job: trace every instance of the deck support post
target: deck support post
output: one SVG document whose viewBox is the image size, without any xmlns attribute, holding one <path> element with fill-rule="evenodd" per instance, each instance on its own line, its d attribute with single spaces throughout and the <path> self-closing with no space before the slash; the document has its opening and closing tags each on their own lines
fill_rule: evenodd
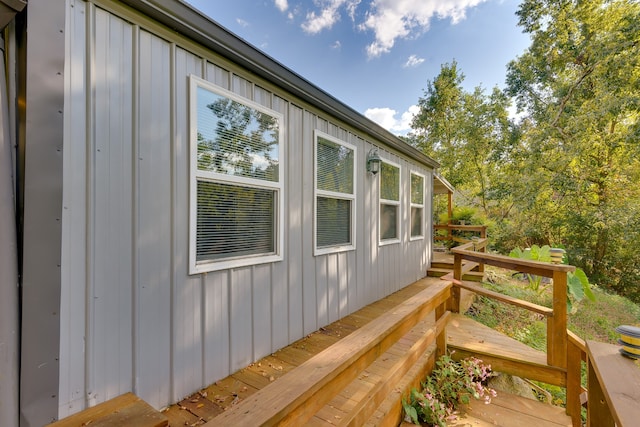
<svg viewBox="0 0 640 427">
<path fill-rule="evenodd" d="M 453 272 L 454 284 L 451 289 L 451 295 L 449 299 L 448 306 L 448 310 L 454 313 L 458 313 L 460 310 L 460 296 L 461 292 L 460 287 L 455 285 L 456 281 L 458 284 L 462 279 L 462 255 L 454 253 L 454 268 Z"/>
<path fill-rule="evenodd" d="M 566 412 L 572 419 L 572 423 L 573 427 L 581 427 L 581 401 L 580 396 L 582 391 L 581 380 L 581 369 L 584 352 L 574 341 L 577 337 L 568 340 L 567 357 L 566 402 Z"/>
<path fill-rule="evenodd" d="M 436 349 L 435 353 L 436 360 L 447 353 L 446 328 L 436 336 Z M 436 307 L 435 312 L 435 318 L 436 322 L 440 319 L 447 314 L 447 302 L 444 302 Z"/>
<path fill-rule="evenodd" d="M 548 317 L 547 350 L 547 360 L 549 365 L 561 368 L 567 368 L 567 273 L 563 271 L 553 271 L 553 316 Z"/>
</svg>

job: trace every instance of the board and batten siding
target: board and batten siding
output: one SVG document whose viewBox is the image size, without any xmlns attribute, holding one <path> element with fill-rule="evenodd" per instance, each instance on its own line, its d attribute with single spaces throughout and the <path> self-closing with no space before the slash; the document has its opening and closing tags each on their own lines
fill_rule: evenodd
<svg viewBox="0 0 640 427">
<path fill-rule="evenodd" d="M 65 105 L 62 280 L 59 418 L 132 390 L 156 408 L 164 407 L 280 348 L 424 276 L 431 250 L 430 206 L 433 171 L 386 149 L 383 145 L 219 57 L 116 4 L 101 6 L 78 0 L 67 1 L 67 56 L 65 66 Z M 283 261 L 189 276 L 189 75 L 197 76 L 282 114 L 284 131 L 284 226 Z M 313 256 L 314 133 L 316 129 L 357 147 L 356 250 L 318 256 Z M 402 243 L 378 246 L 378 177 L 365 173 L 366 153 L 378 147 L 380 156 L 402 166 L 401 193 Z M 409 241 L 409 177 L 412 170 L 425 175 L 425 239 Z"/>
</svg>

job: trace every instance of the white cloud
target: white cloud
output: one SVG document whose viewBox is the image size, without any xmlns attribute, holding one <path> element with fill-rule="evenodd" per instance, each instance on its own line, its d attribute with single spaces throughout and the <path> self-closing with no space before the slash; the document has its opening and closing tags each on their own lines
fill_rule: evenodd
<svg viewBox="0 0 640 427">
<path fill-rule="evenodd" d="M 374 0 L 371 10 L 367 12 L 365 21 L 360 25 L 360 29 L 374 31 L 375 40 L 367 48 L 367 52 L 370 58 L 379 56 L 390 51 L 393 47 L 397 39 L 408 38 L 429 30 L 430 20 L 435 17 L 442 19 L 449 18 L 454 25 L 465 18 L 467 9 L 478 5 L 487 0 L 432 0 L 410 1 L 386 0 Z"/>
<path fill-rule="evenodd" d="M 395 110 L 386 107 L 380 108 L 370 108 L 365 111 L 364 115 L 384 128 L 396 134 L 406 134 L 411 128 L 411 122 L 415 114 L 419 113 L 419 107 L 416 105 L 412 105 L 405 112 L 401 114 L 399 118 L 397 117 L 399 113 Z"/>
<path fill-rule="evenodd" d="M 331 28 L 334 24 L 340 20 L 340 8 L 344 6 L 353 21 L 355 18 L 355 11 L 357 6 L 361 0 L 320 0 L 315 4 L 319 4 L 320 9 L 319 12 L 313 11 L 307 13 L 305 21 L 302 25 L 304 31 L 311 34 L 316 34 L 322 31 L 322 30 Z"/>
<path fill-rule="evenodd" d="M 367 47 L 367 53 L 370 58 L 379 56 L 390 51 L 398 39 L 412 38 L 428 30 L 431 19 L 450 19 L 453 25 L 466 18 L 466 10 L 488 0 L 372 0 L 366 3 L 368 8 L 364 15 L 364 20 L 356 25 L 360 30 L 373 32 L 374 40 Z M 341 13 L 346 13 L 355 23 L 358 15 L 356 11 L 362 0 L 314 0 L 315 9 L 306 13 L 305 19 L 301 26 L 306 33 L 316 34 L 326 29 L 332 28 L 341 18 Z M 284 12 L 288 7 L 287 0 L 275 0 L 277 7 Z"/>
<path fill-rule="evenodd" d="M 275 4 L 278 9 L 282 12 L 285 12 L 288 8 L 288 1 L 286 0 L 275 0 Z"/>
<path fill-rule="evenodd" d="M 419 58 L 417 55 L 413 54 L 415 55 L 410 55 L 409 57 L 403 66 L 405 68 L 412 68 L 417 66 L 423 63 L 426 60 L 423 58 Z"/>
<path fill-rule="evenodd" d="M 341 42 L 338 40 L 337 40 L 331 45 L 332 49 L 339 50 L 341 47 Z"/>
<path fill-rule="evenodd" d="M 249 25 L 250 24 L 246 21 L 240 18 L 237 18 L 236 21 L 241 27 L 248 27 Z"/>
<path fill-rule="evenodd" d="M 331 28 L 340 18 L 337 8 L 329 7 L 324 9 L 318 14 L 315 12 L 309 12 L 306 17 L 306 21 L 301 25 L 304 31 L 311 34 L 316 34 L 327 28 Z"/>
</svg>

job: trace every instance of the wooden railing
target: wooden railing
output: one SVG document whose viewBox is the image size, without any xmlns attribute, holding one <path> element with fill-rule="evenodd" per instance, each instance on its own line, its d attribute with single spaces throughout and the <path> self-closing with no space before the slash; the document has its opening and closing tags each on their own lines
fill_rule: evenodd
<svg viewBox="0 0 640 427">
<path fill-rule="evenodd" d="M 480 239 L 485 239 L 487 236 L 487 225 L 465 225 L 443 224 L 434 225 L 434 241 L 452 241 L 458 243 L 467 243 L 472 240 L 457 234 L 455 232 L 462 232 L 467 234 L 471 234 Z M 443 235 L 439 231 L 446 231 Z"/>
<path fill-rule="evenodd" d="M 567 330 L 567 287 L 568 273 L 576 270 L 574 266 L 527 260 L 486 253 L 487 238 L 475 240 L 452 249 L 454 256 L 454 270 L 451 278 L 454 285 L 448 309 L 453 312 L 459 312 L 460 292 L 462 288 L 545 316 L 547 320 L 547 365 L 558 369 L 561 377 L 553 384 L 566 387 L 567 393 L 566 413 L 572 417 L 574 426 L 580 426 L 581 396 L 583 389 L 580 384 L 581 362 L 586 359 L 586 350 L 584 341 Z M 469 282 L 462 282 L 463 273 L 473 269 L 483 270 L 486 264 L 518 272 L 545 277 L 552 279 L 552 308 L 545 307 L 494 292 Z M 531 366 L 524 363 L 520 366 L 523 377 L 528 378 L 527 372 L 531 370 Z"/>
</svg>

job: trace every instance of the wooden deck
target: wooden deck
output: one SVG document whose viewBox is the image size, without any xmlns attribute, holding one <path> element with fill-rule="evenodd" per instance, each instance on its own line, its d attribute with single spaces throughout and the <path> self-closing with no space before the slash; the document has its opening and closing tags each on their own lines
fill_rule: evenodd
<svg viewBox="0 0 640 427">
<path fill-rule="evenodd" d="M 169 417 L 169 426 L 199 425 L 212 419 L 277 380 L 330 346 L 349 335 L 371 321 L 392 310 L 399 304 L 424 290 L 432 284 L 441 282 L 429 278 L 417 282 L 340 320 L 325 327 L 243 369 L 170 407 L 164 414 Z M 310 420 L 308 425 L 336 425 L 359 403 L 360 398 L 370 392 L 377 381 L 386 373 L 388 369 L 424 332 L 434 324 L 433 318 L 421 322 L 380 357 Z M 421 366 L 414 367 L 414 375 L 419 378 L 432 368 L 427 359 Z M 398 403 L 401 395 L 397 393 Z"/>
<path fill-rule="evenodd" d="M 438 278 L 426 278 L 399 291 L 313 333 L 185 399 L 163 411 L 171 426 L 200 425 L 212 420 L 217 416 L 248 398 L 259 390 L 263 389 L 316 355 L 371 321 L 392 310 L 398 305 L 435 283 L 442 283 Z M 381 356 L 350 384 L 337 394 L 333 400 L 317 411 L 306 425 L 323 426 L 345 424 L 351 410 L 360 404 L 360 398 L 370 393 L 380 378 L 387 374 L 389 369 L 425 331 L 433 326 L 435 319 L 429 318 L 421 322 L 404 337 Z M 469 426 L 500 425 L 509 427 L 534 425 L 538 427 L 570 425 L 570 421 L 562 409 L 532 401 L 521 402 L 521 398 L 507 395 L 498 397 L 492 405 L 472 404 L 455 426 Z M 364 421 L 351 420 L 351 425 L 377 425 L 392 405 L 397 410 L 402 394 L 394 390 L 372 417 Z M 425 358 L 422 363 L 415 365 L 411 372 L 417 382 L 432 368 L 433 359 Z M 449 327 L 447 334 L 455 346 L 456 332 Z M 463 325 L 468 327 L 466 319 L 457 319 L 452 327 Z M 481 340 L 490 340 L 486 335 Z"/>
</svg>

